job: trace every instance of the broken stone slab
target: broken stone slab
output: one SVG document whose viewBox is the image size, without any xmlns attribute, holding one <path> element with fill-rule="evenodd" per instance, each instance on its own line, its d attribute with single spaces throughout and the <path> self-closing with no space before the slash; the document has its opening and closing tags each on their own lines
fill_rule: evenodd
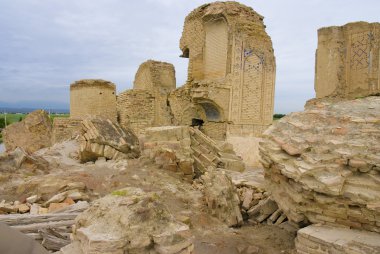
<svg viewBox="0 0 380 254">
<path fill-rule="evenodd" d="M 204 186 L 203 190 L 206 202 L 209 209 L 213 216 L 217 217 L 224 222 L 229 226 L 238 226 L 242 224 L 243 220 L 242 215 L 240 211 L 240 201 L 238 196 L 237 191 L 230 178 L 230 177 L 220 170 L 214 169 L 210 166 L 208 170 L 201 178 Z"/>
<path fill-rule="evenodd" d="M 158 194 L 154 192 L 145 192 L 138 188 L 126 188 L 114 192 L 94 202 L 91 207 L 76 218 L 75 229 L 73 233 L 73 241 L 70 246 L 63 249 L 64 253 L 69 253 L 68 249 L 74 253 L 91 253 L 95 254 L 106 253 L 120 254 L 125 253 L 156 253 L 152 250 L 158 250 L 166 254 L 178 254 L 187 248 L 191 248 L 192 244 L 190 239 L 185 237 L 177 237 L 178 234 L 189 229 L 188 226 L 176 220 L 162 203 Z M 180 252 L 176 251 L 180 248 Z"/>
<path fill-rule="evenodd" d="M 306 254 L 317 254 L 322 253 L 318 250 L 329 250 L 329 253 L 356 253 L 360 254 L 375 253 L 379 253 L 380 247 L 380 235 L 377 233 L 371 232 L 338 227 L 334 227 L 318 225 L 313 225 L 300 229 L 297 233 L 297 237 L 295 242 L 297 253 Z"/>
<path fill-rule="evenodd" d="M 82 133 L 79 139 L 81 141 L 79 154 L 82 162 L 93 161 L 100 157 L 104 157 L 109 160 L 135 158 L 140 156 L 140 150 L 138 138 L 130 129 L 125 129 L 118 124 L 113 122 L 110 120 L 106 120 L 102 118 L 92 117 L 82 121 Z"/>
<path fill-rule="evenodd" d="M 31 196 L 27 198 L 26 197 L 26 201 L 30 204 L 32 204 L 38 201 L 39 198 L 38 195 L 33 195 Z"/>
<path fill-rule="evenodd" d="M 153 236 L 153 240 L 155 244 L 155 249 L 158 253 L 163 254 L 175 254 L 184 252 L 187 250 L 192 251 L 194 247 L 192 242 L 191 239 L 187 239 L 180 235 L 180 234 L 177 234 L 173 235 L 165 235 Z"/>
<path fill-rule="evenodd" d="M 302 224 L 317 223 L 364 229 L 380 233 L 380 226 L 375 218 L 380 218 L 380 210 L 370 208 L 380 200 L 380 189 L 376 167 L 380 164 L 378 134 L 366 130 L 380 129 L 380 97 L 374 96 L 354 100 L 334 101 L 324 101 L 322 106 L 308 104 L 305 111 L 293 113 L 276 122 L 263 135 L 263 140 L 260 144 L 260 151 L 262 159 L 268 162 L 264 165 L 267 188 L 273 198 L 290 221 Z M 282 149 L 287 145 L 302 152 L 295 152 L 290 149 Z"/>
<path fill-rule="evenodd" d="M 245 193 L 244 192 L 244 197 L 243 201 L 242 206 L 243 209 L 248 210 L 251 206 L 251 204 L 253 196 L 253 190 L 251 189 L 247 189 Z"/>
<path fill-rule="evenodd" d="M 247 212 L 249 216 L 249 218 L 254 219 L 260 223 L 261 222 L 268 218 L 270 216 L 277 211 L 278 207 L 277 203 L 274 201 L 269 197 L 269 198 L 260 201 L 257 205 L 253 207 Z"/>
</svg>

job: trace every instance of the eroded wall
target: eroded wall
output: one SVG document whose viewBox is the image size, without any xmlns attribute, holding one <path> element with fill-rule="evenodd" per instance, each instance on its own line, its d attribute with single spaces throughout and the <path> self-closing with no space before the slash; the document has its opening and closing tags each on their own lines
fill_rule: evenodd
<svg viewBox="0 0 380 254">
<path fill-rule="evenodd" d="M 132 127 L 137 133 L 141 133 L 145 127 L 172 125 L 172 117 L 168 103 L 168 94 L 176 88 L 175 70 L 173 64 L 157 61 L 149 60 L 140 65 L 135 77 L 133 90 L 128 90 L 118 96 L 117 102 L 119 118 L 120 123 L 125 126 Z"/>
<path fill-rule="evenodd" d="M 337 26 L 322 28 L 318 30 L 318 48 L 316 52 L 316 64 L 315 89 L 317 98 L 330 97 L 353 98 L 361 97 L 380 93 L 380 73 L 379 69 L 380 63 L 380 23 L 355 22 L 347 24 L 343 26 Z"/>
<path fill-rule="evenodd" d="M 154 126 L 155 114 L 155 99 L 149 91 L 136 89 L 137 90 L 128 90 L 118 95 L 117 99 L 117 103 L 118 119 L 121 126 L 125 127 L 130 128 L 136 133 L 142 133 L 145 128 L 149 127 Z"/>
</svg>

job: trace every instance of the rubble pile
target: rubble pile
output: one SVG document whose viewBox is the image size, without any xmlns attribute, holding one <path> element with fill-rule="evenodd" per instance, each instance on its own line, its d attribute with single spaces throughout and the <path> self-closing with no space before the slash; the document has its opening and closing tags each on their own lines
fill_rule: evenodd
<svg viewBox="0 0 380 254">
<path fill-rule="evenodd" d="M 42 244 L 47 250 L 56 251 L 69 244 L 70 240 L 69 236 L 72 231 L 72 226 L 75 222 L 74 219 L 83 211 L 88 208 L 89 204 L 85 201 L 80 201 L 77 203 L 65 201 L 68 205 L 62 206 L 55 206 L 54 210 L 43 208 L 36 204 L 30 204 L 29 202 L 26 204 L 16 204 L 16 201 L 12 206 L 3 202 L 0 205 L 0 212 L 9 209 L 6 211 L 14 213 L 18 212 L 24 214 L 16 214 L 0 215 L 0 223 L 4 223 L 36 240 Z M 36 197 L 30 197 L 29 200 L 36 200 Z M 62 204 L 67 204 L 65 203 L 59 203 Z"/>
<path fill-rule="evenodd" d="M 203 185 L 203 191 L 207 205 L 212 215 L 224 222 L 229 226 L 238 226 L 242 225 L 243 221 L 239 206 L 240 202 L 239 197 L 237 191 L 230 178 L 222 170 L 209 167 L 207 171 L 201 176 L 201 180 Z"/>
<path fill-rule="evenodd" d="M 22 121 L 14 123 L 6 127 L 2 132 L 3 136 L 3 140 L 7 151 L 12 151 L 18 147 L 22 148 L 29 153 L 32 153 L 42 148 L 48 147 L 51 145 L 52 127 L 52 123 L 49 117 L 48 113 L 42 110 L 36 110 L 25 117 Z"/>
<path fill-rule="evenodd" d="M 194 160 L 195 174 L 198 176 L 206 172 L 208 167 L 218 168 L 241 172 L 245 170 L 245 165 L 241 158 L 236 155 L 233 149 L 233 146 L 227 142 L 223 142 L 220 146 L 219 144 L 196 128 L 190 128 L 191 145 L 192 155 Z"/>
<path fill-rule="evenodd" d="M 145 192 L 138 188 L 129 187 L 124 189 L 118 190 L 94 202 L 91 207 L 77 217 L 72 237 L 74 242 L 60 250 L 62 254 L 99 253 L 104 253 L 115 254 L 119 253 L 162 254 L 192 253 L 193 247 L 191 237 L 186 233 L 189 228 L 186 224 L 176 221 L 173 216 L 160 201 L 159 193 L 153 192 Z"/>
<path fill-rule="evenodd" d="M 18 172 L 22 170 L 24 171 L 28 171 L 32 173 L 41 173 L 45 172 L 49 170 L 49 163 L 43 158 L 41 156 L 28 154 L 24 149 L 18 147 L 12 151 L 0 154 L 0 165 L 1 163 L 0 171 L 2 174 Z"/>
<path fill-rule="evenodd" d="M 237 189 L 239 196 L 241 213 L 245 222 L 251 225 L 255 225 L 261 223 L 265 223 L 271 225 L 279 225 L 287 220 L 287 216 L 283 212 L 278 206 L 274 200 L 270 198 L 268 192 L 262 189 L 247 186 L 237 187 Z"/>
<path fill-rule="evenodd" d="M 145 129 L 145 134 L 142 140 L 143 154 L 148 157 L 161 167 L 168 170 L 176 172 L 178 171 L 192 178 L 193 174 L 193 160 L 191 156 L 189 127 L 185 126 L 165 126 L 163 127 L 154 127 Z"/>
<path fill-rule="evenodd" d="M 110 160 L 134 158 L 138 157 L 140 154 L 139 142 L 137 136 L 130 130 L 124 129 L 118 124 L 111 121 L 111 120 L 96 117 L 92 118 L 88 118 L 82 121 L 82 132 L 79 139 L 80 141 L 80 159 L 82 162 L 93 161 L 100 157 L 104 157 Z"/>
<path fill-rule="evenodd" d="M 299 223 L 314 223 L 380 232 L 380 155 L 380 97 L 368 97 L 349 101 L 345 101 L 334 103 L 322 100 L 307 108 L 304 112 L 294 113 L 280 120 L 265 132 L 265 138 L 260 147 L 262 162 L 266 169 L 265 176 L 268 182 L 268 187 L 274 199 L 290 220 Z"/>
</svg>

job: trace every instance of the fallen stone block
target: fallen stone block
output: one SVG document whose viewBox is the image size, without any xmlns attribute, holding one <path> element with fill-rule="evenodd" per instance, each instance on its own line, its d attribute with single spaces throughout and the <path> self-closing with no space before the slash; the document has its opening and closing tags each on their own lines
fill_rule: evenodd
<svg viewBox="0 0 380 254">
<path fill-rule="evenodd" d="M 356 230 L 346 228 L 312 225 L 298 231 L 296 241 L 296 247 L 297 253 L 317 254 L 324 253 L 335 253 L 339 254 L 352 253 L 358 254 L 379 253 L 380 251 L 380 235 L 376 233 L 372 232 Z"/>
</svg>

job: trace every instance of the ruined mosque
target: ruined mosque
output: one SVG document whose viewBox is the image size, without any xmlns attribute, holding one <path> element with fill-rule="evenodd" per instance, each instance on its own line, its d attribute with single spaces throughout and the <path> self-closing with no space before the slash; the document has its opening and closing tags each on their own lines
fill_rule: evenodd
<svg viewBox="0 0 380 254">
<path fill-rule="evenodd" d="M 306 102 L 304 111 L 292 113 L 273 122 L 276 69 L 276 59 L 271 39 L 265 30 L 264 17 L 249 7 L 234 1 L 207 3 L 192 11 L 185 19 L 179 46 L 181 57 L 189 58 L 186 84 L 176 84 L 176 72 L 173 64 L 150 59 L 139 66 L 131 89 L 116 94 L 116 84 L 100 79 L 79 80 L 70 85 L 70 118 L 58 117 L 51 121 L 45 111 L 31 112 L 25 120 L 8 126 L 3 132 L 6 153 L 0 155 L 0 222 L 35 240 L 36 246 L 58 254 L 213 254 L 258 254 L 262 253 L 309 254 L 380 254 L 380 23 L 354 22 L 343 25 L 320 28 L 315 56 L 315 97 Z"/>
</svg>

